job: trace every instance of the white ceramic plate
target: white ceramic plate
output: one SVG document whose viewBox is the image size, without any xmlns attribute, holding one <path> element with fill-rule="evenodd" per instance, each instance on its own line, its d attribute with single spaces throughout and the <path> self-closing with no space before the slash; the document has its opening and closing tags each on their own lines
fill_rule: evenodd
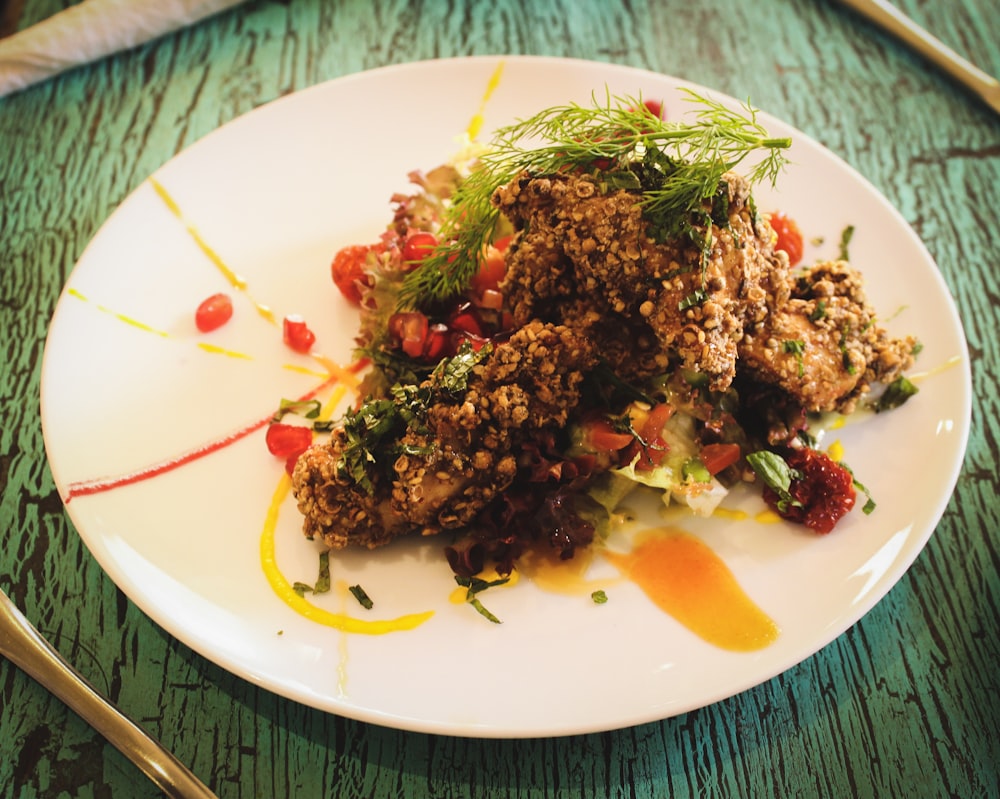
<svg viewBox="0 0 1000 799">
<path fill-rule="evenodd" d="M 282 466 L 265 451 L 262 429 L 187 465 L 126 487 L 73 498 L 66 507 L 82 538 L 112 579 L 153 620 L 193 649 L 244 679 L 318 709 L 405 729 L 473 736 L 544 736 L 603 730 L 659 719 L 715 702 L 775 676 L 819 650 L 865 614 L 899 579 L 923 547 L 943 512 L 963 457 L 970 415 L 970 380 L 963 333 L 949 294 L 930 256 L 904 221 L 870 185 L 825 149 L 777 120 L 761 117 L 772 133 L 793 135 L 792 161 L 777 190 L 759 189 L 758 206 L 791 212 L 811 241 L 806 259 L 834 255 L 844 226 L 857 225 L 850 252 L 893 333 L 914 332 L 925 345 L 919 368 L 944 367 L 920 383 L 920 395 L 901 409 L 837 430 L 848 461 L 879 503 L 871 517 L 854 511 L 830 536 L 818 537 L 788 525 L 717 520 L 682 522 L 728 564 L 747 593 L 782 629 L 774 645 L 747 655 L 713 648 L 653 606 L 633 584 L 609 582 L 609 602 L 598 607 L 587 597 L 545 592 L 527 581 L 482 596 L 503 625 L 492 625 L 467 606 L 448 601 L 454 584 L 437 539 L 413 541 L 379 551 L 334 556 L 333 579 L 362 584 L 377 604 L 367 612 L 336 590 L 314 603 L 361 618 L 386 618 L 433 609 L 433 618 L 414 630 L 379 636 L 343 633 L 303 618 L 279 600 L 262 573 L 258 544 Z M 286 368 L 316 364 L 287 350 L 277 331 L 238 293 L 234 320 L 208 337 L 196 333 L 192 312 L 203 297 L 230 287 L 185 227 L 191 224 L 223 261 L 247 279 L 251 295 L 280 314 L 300 312 L 316 332 L 321 350 L 348 363 L 357 319 L 328 279 L 331 256 L 342 245 L 373 240 L 389 220 L 391 193 L 409 189 L 406 173 L 446 161 L 475 114 L 483 114 L 483 138 L 498 125 L 570 99 L 586 104 L 594 91 L 664 99 L 671 116 L 685 109 L 676 92 L 682 81 L 634 69 L 570 60 L 510 57 L 488 102 L 483 98 L 501 58 L 443 60 L 382 69 L 329 82 L 266 105 L 212 133 L 163 166 L 153 177 L 177 202 L 185 222 L 172 213 L 147 180 L 111 216 L 77 263 L 52 322 L 43 369 L 43 423 L 51 468 L 64 499 L 82 482 L 125 475 L 177 458 L 267 417 L 283 397 L 296 397 L 317 386 L 318 377 Z M 317 549 L 300 535 L 300 519 L 290 498 L 277 520 L 277 562 L 288 579 L 312 582 L 317 573 Z M 748 494 L 735 500 L 753 516 L 761 502 Z M 250 356 L 242 358 L 206 351 L 203 342 Z"/>
</svg>

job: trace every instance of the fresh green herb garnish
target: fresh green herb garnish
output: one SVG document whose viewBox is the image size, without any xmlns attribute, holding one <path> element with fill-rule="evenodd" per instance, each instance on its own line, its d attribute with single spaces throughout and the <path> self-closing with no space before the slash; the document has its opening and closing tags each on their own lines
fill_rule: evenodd
<svg viewBox="0 0 1000 799">
<path fill-rule="evenodd" d="M 271 422 L 279 422 L 287 414 L 292 413 L 300 415 L 308 419 L 315 419 L 319 416 L 321 409 L 321 405 L 319 400 L 295 400 L 281 399 L 279 408 L 271 418 Z"/>
<path fill-rule="evenodd" d="M 801 377 L 805 374 L 804 360 L 805 342 L 801 340 L 783 340 L 783 351 L 787 354 L 794 354 L 798 365 L 798 376 Z"/>
<path fill-rule="evenodd" d="M 456 575 L 455 580 L 458 585 L 466 588 L 466 601 L 471 605 L 483 616 L 491 622 L 498 624 L 503 623 L 483 605 L 476 595 L 491 587 L 505 584 L 509 581 L 509 577 L 501 578 L 491 581 L 487 581 L 477 577 L 467 577 Z"/>
<path fill-rule="evenodd" d="M 875 411 L 880 412 L 899 407 L 920 390 L 908 379 L 904 376 L 900 376 L 887 386 L 883 393 L 874 404 Z"/>
<path fill-rule="evenodd" d="M 301 597 L 307 593 L 320 594 L 328 592 L 331 586 L 331 582 L 329 560 L 329 552 L 326 551 L 319 554 L 319 571 L 316 583 L 311 586 L 301 582 L 296 581 L 293 585 L 293 590 Z"/>
<path fill-rule="evenodd" d="M 592 601 L 596 604 L 603 604 L 607 602 L 608 598 L 604 590 L 597 590 L 591 593 L 591 597 Z"/>
<path fill-rule="evenodd" d="M 782 512 L 790 506 L 797 507 L 801 506 L 800 502 L 794 499 L 790 493 L 791 481 L 801 478 L 801 473 L 789 466 L 787 462 L 779 455 L 767 450 L 761 450 L 746 455 L 746 460 L 753 470 L 779 497 L 778 508 Z"/>
<path fill-rule="evenodd" d="M 399 298 L 399 307 L 426 307 L 462 291 L 479 268 L 479 256 L 495 234 L 501 212 L 490 202 L 494 192 L 521 173 L 552 174 L 580 169 L 591 173 L 608 188 L 627 188 L 641 193 L 640 202 L 654 239 L 692 233 L 695 222 L 724 217 L 725 193 L 721 177 L 757 150 L 765 153 L 747 177 L 751 183 L 767 179 L 774 183 L 786 160 L 782 152 L 792 144 L 788 137 L 770 137 L 748 103 L 742 114 L 688 90 L 686 98 L 698 107 L 692 122 L 662 121 L 634 97 L 593 96 L 590 108 L 574 104 L 553 107 L 497 131 L 476 166 L 459 185 L 445 214 L 439 238 L 443 243 L 404 279 Z"/>
<path fill-rule="evenodd" d="M 847 329 L 846 326 L 841 330 L 841 336 L 838 344 L 841 355 L 843 365 L 846 372 L 851 375 L 855 375 L 856 368 L 851 359 L 847 346 Z"/>
<path fill-rule="evenodd" d="M 826 300 L 819 300 L 815 308 L 808 317 L 810 321 L 815 322 L 819 321 L 826 316 Z"/>
<path fill-rule="evenodd" d="M 701 288 L 690 293 L 678 303 L 678 310 L 683 311 L 693 307 L 701 305 L 707 297 L 707 292 Z"/>
<path fill-rule="evenodd" d="M 350 592 L 365 609 L 372 609 L 373 605 L 373 602 L 363 588 L 359 585 L 354 585 L 349 587 Z"/>
<path fill-rule="evenodd" d="M 853 225 L 848 225 L 842 232 L 839 244 L 839 259 L 845 261 L 849 261 L 849 245 L 854 233 L 855 229 Z"/>
<path fill-rule="evenodd" d="M 429 453 L 433 447 L 420 447 L 400 444 L 400 440 L 407 430 L 423 431 L 427 412 L 434 400 L 443 395 L 456 395 L 465 390 L 476 365 L 484 360 L 492 351 L 491 345 L 487 344 L 477 351 L 466 341 L 453 357 L 441 361 L 428 378 L 422 384 L 396 384 L 390 388 L 390 397 L 370 399 L 357 409 L 349 409 L 341 420 L 347 440 L 342 452 L 338 468 L 341 474 L 347 477 L 370 494 L 375 490 L 372 476 L 376 467 L 390 468 L 400 454 L 420 455 Z"/>
</svg>

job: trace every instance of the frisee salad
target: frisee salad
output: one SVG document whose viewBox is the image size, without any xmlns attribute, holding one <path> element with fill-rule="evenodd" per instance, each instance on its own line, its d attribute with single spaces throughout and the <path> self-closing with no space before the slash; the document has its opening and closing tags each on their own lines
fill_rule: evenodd
<svg viewBox="0 0 1000 799">
<path fill-rule="evenodd" d="M 634 491 L 651 491 L 699 516 L 711 515 L 735 485 L 752 484 L 775 513 L 826 535 L 857 504 L 868 514 L 876 504 L 850 469 L 817 449 L 810 428 L 820 415 L 897 407 L 917 391 L 904 375 L 920 346 L 912 337 L 895 338 L 882 328 L 844 245 L 839 259 L 802 266 L 802 236 L 791 216 L 757 208 L 752 186 L 778 180 L 790 139 L 768 136 L 749 105 L 736 111 L 689 91 L 689 113 L 675 121 L 658 103 L 612 96 L 547 109 L 497 131 L 488 144 L 431 170 L 411 172 L 412 192 L 391 197 L 393 215 L 378 241 L 347 245 L 332 259 L 332 279 L 345 298 L 359 308 L 358 354 L 370 362 L 356 405 L 333 423 L 317 423 L 329 436 L 314 444 L 309 433 L 285 448 L 305 534 L 331 547 L 381 547 L 401 536 L 445 534 L 442 545 L 458 581 L 472 591 L 484 567 L 506 576 L 525 551 L 542 549 L 566 560 L 606 534 L 620 504 Z M 291 404 L 278 414 L 312 412 Z"/>
</svg>

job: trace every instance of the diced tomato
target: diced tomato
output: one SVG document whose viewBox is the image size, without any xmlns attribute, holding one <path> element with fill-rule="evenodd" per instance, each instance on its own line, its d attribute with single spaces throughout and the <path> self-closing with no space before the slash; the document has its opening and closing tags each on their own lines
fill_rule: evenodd
<svg viewBox="0 0 1000 799">
<path fill-rule="evenodd" d="M 640 420 L 638 431 L 641 441 L 636 442 L 636 451 L 640 456 L 636 466 L 636 470 L 649 470 L 661 464 L 669 452 L 669 447 L 662 436 L 663 427 L 674 413 L 673 407 L 665 403 L 660 403 L 653 406 L 644 419 Z M 634 453 L 629 453 L 634 460 Z"/>
<path fill-rule="evenodd" d="M 739 461 L 741 454 L 740 446 L 735 443 L 712 443 L 702 447 L 699 456 L 701 461 L 711 475 L 715 475 Z"/>
<path fill-rule="evenodd" d="M 505 251 L 510 239 L 506 239 L 502 249 L 496 245 L 490 245 L 483 260 L 479 270 L 470 281 L 470 288 L 479 295 L 487 291 L 496 290 L 506 273 Z"/>
<path fill-rule="evenodd" d="M 635 439 L 632 433 L 617 431 L 609 420 L 602 418 L 597 418 L 587 422 L 584 431 L 585 439 L 593 449 L 601 453 L 612 453 L 617 452 L 632 443 Z"/>
<path fill-rule="evenodd" d="M 336 253 L 331 265 L 331 274 L 334 283 L 346 299 L 353 304 L 359 305 L 362 299 L 363 287 L 370 287 L 372 283 L 372 278 L 366 270 L 368 253 L 384 246 L 380 245 L 351 245 L 343 248 Z"/>
<path fill-rule="evenodd" d="M 427 317 L 422 313 L 415 311 L 394 313 L 388 320 L 388 329 L 390 333 L 399 343 L 404 352 L 411 357 L 416 358 L 423 356 L 428 337 L 429 323 Z"/>
<path fill-rule="evenodd" d="M 292 349 L 299 353 L 308 354 L 311 350 L 316 338 L 315 334 L 310 330 L 301 316 L 297 315 L 289 315 L 283 319 L 283 342 Z"/>
<path fill-rule="evenodd" d="M 310 428 L 299 425 L 291 425 L 278 422 L 269 424 L 264 440 L 270 453 L 280 458 L 287 459 L 299 456 L 308 449 L 312 442 L 312 432 Z"/>
<path fill-rule="evenodd" d="M 408 235 L 401 249 L 401 255 L 403 263 L 410 269 L 414 268 L 432 253 L 438 244 L 438 239 L 431 232 L 417 231 Z"/>
<path fill-rule="evenodd" d="M 790 266 L 794 266 L 802 259 L 804 248 L 803 237 L 797 223 L 782 212 L 776 212 L 771 215 L 770 223 L 777 236 L 776 249 L 784 250 L 788 254 Z"/>
<path fill-rule="evenodd" d="M 217 293 L 202 301 L 195 312 L 195 324 L 200 332 L 210 332 L 222 326 L 232 317 L 233 311 L 232 301 L 229 295 L 225 293 Z"/>
</svg>

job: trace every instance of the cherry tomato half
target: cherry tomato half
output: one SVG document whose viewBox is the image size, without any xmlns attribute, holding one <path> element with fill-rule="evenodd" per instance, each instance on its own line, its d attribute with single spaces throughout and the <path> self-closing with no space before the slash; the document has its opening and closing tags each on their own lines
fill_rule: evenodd
<svg viewBox="0 0 1000 799">
<path fill-rule="evenodd" d="M 299 353 L 308 354 L 311 350 L 316 338 L 315 334 L 310 330 L 300 315 L 289 315 L 283 319 L 283 342 L 292 349 Z"/>
<path fill-rule="evenodd" d="M 195 324 L 200 332 L 209 332 L 222 326 L 232 317 L 233 311 L 232 301 L 229 295 L 224 293 L 217 293 L 205 299 L 197 308 L 195 314 Z"/>
<path fill-rule="evenodd" d="M 770 222 L 772 227 L 777 235 L 776 249 L 784 250 L 788 254 L 790 266 L 795 266 L 802 258 L 804 247 L 802 234 L 796 222 L 782 212 L 776 212 L 771 215 Z"/>
<path fill-rule="evenodd" d="M 505 252 L 509 243 L 509 238 L 506 238 L 488 247 L 479 269 L 470 282 L 470 286 L 474 292 L 481 295 L 488 291 L 496 291 L 506 273 Z"/>
</svg>

